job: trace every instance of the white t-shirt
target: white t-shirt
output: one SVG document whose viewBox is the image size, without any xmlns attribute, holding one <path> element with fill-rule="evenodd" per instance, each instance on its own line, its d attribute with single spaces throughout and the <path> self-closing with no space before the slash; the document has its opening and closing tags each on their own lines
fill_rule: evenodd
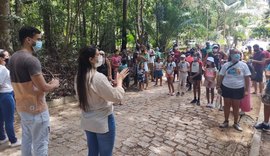
<svg viewBox="0 0 270 156">
<path fill-rule="evenodd" d="M 160 63 L 156 62 L 155 63 L 155 70 L 162 70 L 163 64 L 163 62 L 158 62 Z"/>
<path fill-rule="evenodd" d="M 191 72 L 196 73 L 198 73 L 200 70 L 200 63 L 198 62 L 192 62 L 191 67 Z"/>
<path fill-rule="evenodd" d="M 169 64 L 167 61 L 165 67 L 166 65 L 166 72 L 169 74 L 173 74 L 173 73 L 174 69 L 173 71 L 174 67 L 176 67 L 176 66 L 175 62 L 170 62 Z"/>
<path fill-rule="evenodd" d="M 186 71 L 187 72 L 189 68 L 190 65 L 189 64 L 186 60 L 185 62 L 180 62 L 178 63 L 179 71 Z"/>
<path fill-rule="evenodd" d="M 9 71 L 5 66 L 1 65 L 0 66 L 0 93 L 8 93 L 13 91 L 13 89 L 11 83 Z"/>
<path fill-rule="evenodd" d="M 152 49 L 151 48 L 148 52 L 149 56 L 148 63 L 154 63 L 155 61 L 155 51 Z M 152 56 L 151 57 L 151 55 L 152 55 Z"/>
<path fill-rule="evenodd" d="M 228 62 L 223 65 L 221 69 L 219 74 L 223 76 L 224 76 L 224 78 L 222 82 L 222 84 L 226 87 L 230 88 L 235 89 L 243 88 L 245 85 L 245 76 L 250 76 L 251 74 L 251 73 L 246 63 L 239 61 L 239 62 L 231 67 L 227 70 L 227 68 L 233 64 L 232 62 Z"/>
</svg>

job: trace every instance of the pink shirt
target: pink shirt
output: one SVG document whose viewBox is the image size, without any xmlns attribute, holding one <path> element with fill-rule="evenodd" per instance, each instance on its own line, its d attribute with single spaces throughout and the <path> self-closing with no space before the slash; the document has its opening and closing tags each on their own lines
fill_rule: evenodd
<svg viewBox="0 0 270 156">
<path fill-rule="evenodd" d="M 205 68 L 205 76 L 210 78 L 214 78 L 216 74 L 217 70 L 216 68 Z"/>
</svg>

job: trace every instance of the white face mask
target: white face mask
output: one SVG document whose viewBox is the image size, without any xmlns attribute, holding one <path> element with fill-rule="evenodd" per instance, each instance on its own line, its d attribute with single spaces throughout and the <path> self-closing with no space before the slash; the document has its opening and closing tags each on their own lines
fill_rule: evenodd
<svg viewBox="0 0 270 156">
<path fill-rule="evenodd" d="M 101 66 L 103 62 L 103 58 L 100 54 L 98 57 L 98 60 L 96 64 L 95 65 L 96 68 Z"/>
</svg>

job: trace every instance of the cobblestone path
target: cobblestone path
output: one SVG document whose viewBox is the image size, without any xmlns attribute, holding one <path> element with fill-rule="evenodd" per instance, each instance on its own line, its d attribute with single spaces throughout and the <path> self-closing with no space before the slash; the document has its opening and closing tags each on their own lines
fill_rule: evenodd
<svg viewBox="0 0 270 156">
<path fill-rule="evenodd" d="M 116 105 L 114 110 L 115 114 L 117 132 L 114 153 L 115 156 L 152 156 L 156 155 L 165 156 L 173 155 L 178 156 L 192 155 L 190 156 L 213 155 L 227 156 L 228 155 L 247 156 L 249 151 L 251 141 L 254 130 L 252 127 L 257 117 L 259 108 L 258 104 L 254 104 L 252 112 L 242 118 L 240 123 L 244 131 L 240 132 L 234 130 L 231 125 L 234 119 L 230 118 L 230 128 L 223 130 L 218 128 L 219 123 L 223 122 L 223 112 L 205 107 L 207 101 L 201 100 L 201 106 L 196 106 L 189 103 L 192 99 L 192 93 L 188 92 L 183 97 L 169 96 L 167 94 L 168 90 L 166 84 L 162 87 L 153 87 L 149 90 L 141 92 L 127 92 L 124 100 L 121 105 Z M 51 132 L 49 150 L 49 156 L 83 156 L 87 155 L 86 138 L 84 133 L 80 128 L 80 113 L 76 103 L 70 103 L 50 108 L 51 120 Z M 0 150 L 0 155 L 19 156 L 20 152 L 19 148 L 8 148 L 3 144 Z M 17 116 L 16 128 L 18 136 L 20 136 L 20 130 Z M 201 95 L 205 95 L 204 90 Z M 253 99 L 256 101 L 257 96 Z"/>
</svg>

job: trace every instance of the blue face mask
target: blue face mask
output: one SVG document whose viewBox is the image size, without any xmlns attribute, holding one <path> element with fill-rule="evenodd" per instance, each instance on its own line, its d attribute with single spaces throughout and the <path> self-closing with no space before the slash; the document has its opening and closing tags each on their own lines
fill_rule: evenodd
<svg viewBox="0 0 270 156">
<path fill-rule="evenodd" d="M 35 46 L 33 46 L 33 50 L 36 52 L 42 49 L 42 41 L 36 41 L 35 44 Z"/>
<path fill-rule="evenodd" d="M 240 59 L 240 54 L 232 54 L 231 57 L 232 60 L 235 61 L 239 61 Z"/>
</svg>

